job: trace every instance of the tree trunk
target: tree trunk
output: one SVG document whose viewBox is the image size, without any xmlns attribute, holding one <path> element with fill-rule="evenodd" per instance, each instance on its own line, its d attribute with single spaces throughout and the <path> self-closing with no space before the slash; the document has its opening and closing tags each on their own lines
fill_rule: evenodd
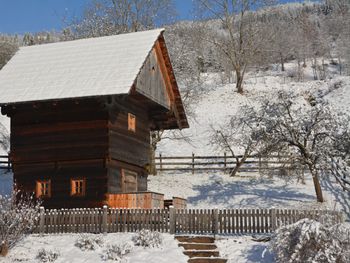
<svg viewBox="0 0 350 263">
<path fill-rule="evenodd" d="M 238 93 L 243 94 L 243 76 L 240 70 L 236 70 L 236 89 Z"/>
<path fill-rule="evenodd" d="M 320 184 L 319 178 L 317 172 L 314 167 L 309 167 L 313 180 L 315 190 L 318 203 L 319 202 L 324 202 L 322 191 Z"/>
<path fill-rule="evenodd" d="M 232 177 L 236 176 L 236 175 L 240 168 L 245 162 L 248 157 L 247 155 L 244 156 L 240 159 L 242 160 L 237 159 L 235 168 L 232 171 L 230 175 Z"/>
<path fill-rule="evenodd" d="M 2 242 L 4 243 L 1 243 L 0 248 L 0 256 L 5 257 L 8 253 L 9 248 L 8 250 L 8 244 L 6 242 Z"/>
</svg>

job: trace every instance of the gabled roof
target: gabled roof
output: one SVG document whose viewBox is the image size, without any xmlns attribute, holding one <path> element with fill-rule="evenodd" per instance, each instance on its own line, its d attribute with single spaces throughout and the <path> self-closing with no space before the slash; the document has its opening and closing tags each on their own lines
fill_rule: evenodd
<svg viewBox="0 0 350 263">
<path fill-rule="evenodd" d="M 78 40 L 26 47 L 22 47 L 0 72 L 0 105 L 34 101 L 54 100 L 72 98 L 124 94 L 128 93 L 149 53 L 157 40 L 162 35 L 163 29 L 157 29 L 148 31 L 111 36 Z"/>
</svg>

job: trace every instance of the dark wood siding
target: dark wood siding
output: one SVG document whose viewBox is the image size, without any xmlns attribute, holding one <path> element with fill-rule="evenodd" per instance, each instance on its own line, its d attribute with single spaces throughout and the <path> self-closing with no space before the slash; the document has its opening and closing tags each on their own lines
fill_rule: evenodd
<svg viewBox="0 0 350 263">
<path fill-rule="evenodd" d="M 127 107 L 121 107 L 117 110 L 110 111 L 109 124 L 108 122 L 109 132 L 109 155 L 111 159 L 118 160 L 144 168 L 149 162 L 150 140 L 150 127 L 147 111 L 147 109 L 135 105 Z M 136 116 L 136 131 L 134 132 L 128 130 L 128 113 L 131 113 Z"/>
<path fill-rule="evenodd" d="M 47 208 L 72 207 L 91 207 L 103 205 L 107 188 L 107 170 L 105 162 L 108 152 L 108 113 L 103 104 L 98 100 L 89 99 L 81 101 L 63 101 L 58 103 L 48 102 L 35 105 L 31 103 L 16 106 L 10 110 L 9 114 L 11 118 L 11 157 L 13 165 L 14 178 L 19 188 L 31 192 L 35 191 L 36 180 L 51 180 L 51 198 L 42 200 Z M 86 195 L 82 197 L 71 197 L 70 192 L 70 178 L 86 178 Z"/>
</svg>

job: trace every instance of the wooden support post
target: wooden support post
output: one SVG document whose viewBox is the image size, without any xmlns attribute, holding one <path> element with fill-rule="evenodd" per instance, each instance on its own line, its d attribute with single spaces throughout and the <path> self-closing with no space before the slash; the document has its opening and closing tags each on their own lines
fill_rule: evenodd
<svg viewBox="0 0 350 263">
<path fill-rule="evenodd" d="M 103 234 L 107 234 L 107 214 L 108 212 L 107 207 L 105 204 L 103 207 L 102 222 L 102 229 L 101 229 L 103 233 Z"/>
<path fill-rule="evenodd" d="M 171 234 L 175 234 L 176 232 L 176 211 L 174 207 L 175 206 L 169 206 L 169 221 L 170 227 L 169 225 L 170 233 Z"/>
<path fill-rule="evenodd" d="M 226 173 L 227 163 L 227 155 L 225 151 L 224 153 L 224 173 Z"/>
<path fill-rule="evenodd" d="M 40 206 L 42 207 L 39 208 L 40 213 L 39 217 L 40 215 L 39 229 L 40 235 L 43 235 L 45 231 L 45 211 L 44 207 Z"/>
<path fill-rule="evenodd" d="M 276 216 L 276 211 L 273 207 L 271 210 L 270 208 L 270 220 L 271 232 L 274 232 L 275 231 L 277 227 Z"/>
<path fill-rule="evenodd" d="M 194 174 L 194 169 L 195 165 L 194 161 L 195 163 L 195 155 L 196 154 L 192 153 L 192 174 Z"/>
<path fill-rule="evenodd" d="M 160 167 L 160 171 L 164 170 L 163 169 L 162 160 L 162 155 L 160 152 L 159 157 Z"/>
<path fill-rule="evenodd" d="M 214 237 L 218 234 L 219 224 L 219 218 L 218 209 L 214 209 L 213 212 L 213 231 Z"/>
</svg>

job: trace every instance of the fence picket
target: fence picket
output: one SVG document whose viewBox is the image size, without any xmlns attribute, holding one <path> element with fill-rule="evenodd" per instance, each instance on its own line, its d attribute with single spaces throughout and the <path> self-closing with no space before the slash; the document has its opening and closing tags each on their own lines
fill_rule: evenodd
<svg viewBox="0 0 350 263">
<path fill-rule="evenodd" d="M 187 234 L 208 234 L 217 233 L 224 234 L 265 233 L 272 232 L 280 226 L 293 223 L 305 217 L 315 219 L 320 219 L 321 213 L 326 213 L 333 217 L 334 223 L 338 223 L 342 220 L 342 216 L 341 212 L 337 212 L 318 210 L 274 209 L 222 209 L 218 210 L 208 209 L 174 209 L 175 229 L 176 233 Z M 42 218 L 40 221 L 41 227 L 34 230 L 44 233 L 80 233 L 84 232 L 101 233 L 105 228 L 107 232 L 135 232 L 144 229 L 149 229 L 153 231 L 166 232 L 170 232 L 170 215 L 168 209 L 107 209 L 106 229 L 103 225 L 103 212 L 101 208 L 94 209 L 73 209 L 49 210 L 43 211 Z"/>
</svg>

